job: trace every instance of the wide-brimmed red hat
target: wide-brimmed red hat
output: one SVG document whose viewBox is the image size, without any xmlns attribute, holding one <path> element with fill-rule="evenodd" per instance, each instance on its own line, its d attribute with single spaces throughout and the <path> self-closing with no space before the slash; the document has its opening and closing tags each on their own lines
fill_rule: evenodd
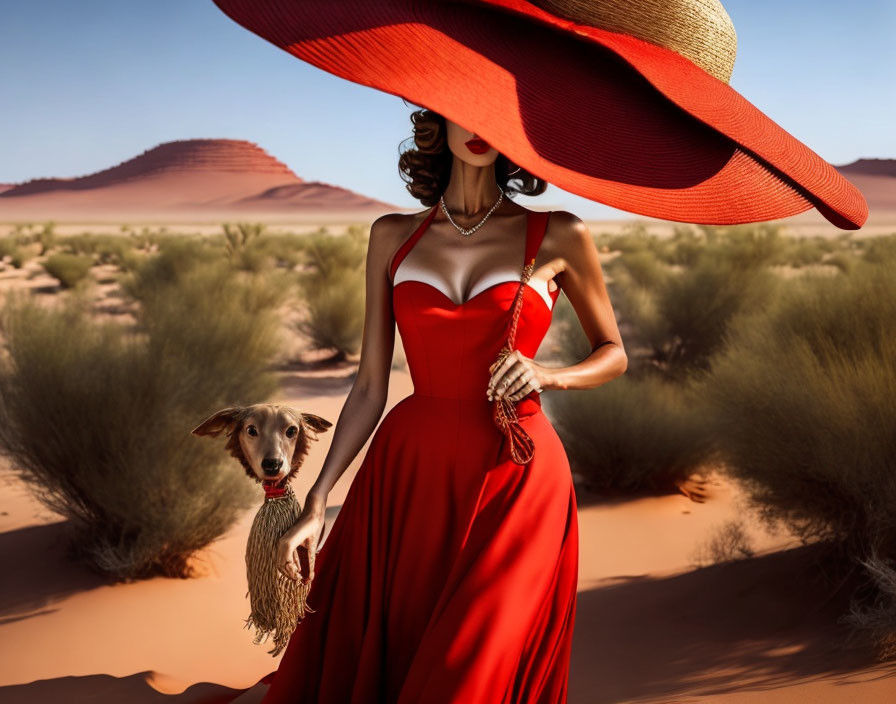
<svg viewBox="0 0 896 704">
<path fill-rule="evenodd" d="M 791 216 L 814 207 L 840 229 L 857 229 L 867 220 L 867 205 L 860 191 L 827 162 L 761 112 L 728 84 L 736 52 L 736 36 L 729 17 L 718 0 L 309 0 L 213 0 L 234 21 L 299 58 L 340 77 L 390 93 L 437 112 L 478 135 L 516 164 L 562 189 L 623 210 L 669 220 L 709 224 L 747 223 Z"/>
</svg>

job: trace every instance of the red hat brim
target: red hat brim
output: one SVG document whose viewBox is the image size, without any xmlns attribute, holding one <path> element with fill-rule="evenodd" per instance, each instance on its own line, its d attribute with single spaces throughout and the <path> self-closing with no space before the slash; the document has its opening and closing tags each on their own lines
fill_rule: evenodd
<svg viewBox="0 0 896 704">
<path fill-rule="evenodd" d="M 734 89 L 675 52 L 627 35 L 572 23 L 521 0 L 329 2 L 318 0 L 213 0 L 233 20 L 296 57 L 342 78 L 392 94 L 437 112 L 477 134 L 516 164 L 562 189 L 623 210 L 669 220 L 708 224 L 751 223 L 790 216 L 815 207 L 839 229 L 859 229 L 868 216 L 867 203 L 858 189 L 827 162 L 761 112 Z"/>
</svg>

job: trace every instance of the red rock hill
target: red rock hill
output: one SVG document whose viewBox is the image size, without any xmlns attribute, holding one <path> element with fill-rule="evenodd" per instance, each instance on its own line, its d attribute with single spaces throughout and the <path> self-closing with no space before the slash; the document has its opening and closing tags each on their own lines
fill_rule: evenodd
<svg viewBox="0 0 896 704">
<path fill-rule="evenodd" d="M 295 214 L 305 212 L 381 213 L 397 210 L 393 206 L 334 185 L 305 181 L 284 164 L 253 142 L 231 139 L 189 139 L 163 143 L 115 166 L 76 178 L 47 178 L 33 179 L 0 191 L 0 219 L 41 218 L 69 219 L 154 218 L 168 214 L 184 215 L 192 213 L 212 217 L 248 212 L 254 214 Z"/>
</svg>

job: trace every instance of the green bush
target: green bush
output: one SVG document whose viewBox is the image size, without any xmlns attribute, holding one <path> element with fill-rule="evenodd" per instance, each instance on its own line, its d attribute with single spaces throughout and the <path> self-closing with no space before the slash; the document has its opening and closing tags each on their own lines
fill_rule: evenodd
<svg viewBox="0 0 896 704">
<path fill-rule="evenodd" d="M 697 256 L 694 264 L 675 271 L 651 255 L 642 253 L 622 255 L 612 269 L 614 279 L 609 289 L 620 323 L 627 325 L 626 344 L 632 368 L 647 367 L 661 372 L 670 379 L 683 380 L 706 369 L 713 355 L 723 347 L 725 334 L 732 318 L 743 311 L 761 309 L 771 300 L 778 282 L 767 269 L 759 265 L 761 257 L 753 259 L 744 246 L 708 246 Z"/>
<path fill-rule="evenodd" d="M 71 521 L 70 552 L 104 574 L 124 580 L 160 575 L 186 577 L 194 574 L 191 556 L 227 532 L 243 511 L 257 499 L 257 490 L 221 447 L 195 440 L 189 430 L 219 407 L 263 401 L 277 386 L 269 365 L 279 346 L 279 325 L 274 309 L 283 290 L 265 277 L 244 278 L 221 263 L 184 266 L 171 279 L 158 274 L 176 270 L 169 260 L 168 265 L 149 264 L 136 287 L 142 297 L 136 329 L 113 323 L 95 323 L 83 303 L 73 298 L 48 311 L 29 301 L 11 301 L 3 312 L 3 325 L 10 356 L 0 370 L 0 444 L 39 501 Z"/>
<path fill-rule="evenodd" d="M 141 262 L 131 262 L 137 265 L 130 274 L 122 277 L 120 283 L 123 291 L 135 299 L 140 300 L 163 287 L 180 283 L 200 264 L 220 262 L 222 257 L 200 239 L 183 237 L 174 237 L 158 241 L 159 253 L 147 257 Z"/>
<path fill-rule="evenodd" d="M 90 270 L 94 263 L 94 258 L 90 255 L 76 255 L 60 252 L 47 257 L 43 264 L 44 269 L 52 276 L 58 279 L 64 288 L 72 288 L 88 277 Z"/>
<path fill-rule="evenodd" d="M 93 255 L 96 262 L 100 264 L 109 264 L 120 265 L 125 257 L 136 248 L 134 240 L 118 235 L 99 235 L 88 233 L 81 234 L 69 236 L 59 240 L 59 245 L 63 251 L 73 254 L 88 254 Z"/>
<path fill-rule="evenodd" d="M 707 428 L 712 431 L 729 472 L 747 486 L 753 504 L 770 523 L 781 521 L 805 541 L 830 540 L 855 560 L 878 559 L 896 561 L 896 326 L 896 281 L 890 267 L 865 264 L 846 276 L 811 276 L 791 281 L 778 296 L 775 305 L 761 315 L 746 315 L 733 322 L 727 350 L 713 361 L 710 372 L 694 387 L 703 403 Z M 896 616 L 896 597 L 888 607 Z"/>
<path fill-rule="evenodd" d="M 6 236 L 4 237 L 0 237 L 0 261 L 6 256 L 14 257 L 16 252 L 20 249 L 15 237 L 10 236 Z"/>
<path fill-rule="evenodd" d="M 365 305 L 367 237 L 361 229 L 354 228 L 341 235 L 331 235 L 321 232 L 309 236 L 304 252 L 306 270 L 299 275 L 299 283 L 307 310 L 306 317 L 297 324 L 298 331 L 307 336 L 313 348 L 334 350 L 334 359 L 341 359 L 359 353 L 363 331 Z"/>
<path fill-rule="evenodd" d="M 324 277 L 313 277 L 303 281 L 304 300 L 307 307 L 307 316 L 296 324 L 298 331 L 307 336 L 313 349 L 334 350 L 334 360 L 341 360 L 360 351 L 363 331 L 365 300 L 365 271 L 356 269 L 329 269 Z"/>
<path fill-rule="evenodd" d="M 28 252 L 25 251 L 20 248 L 16 248 L 10 253 L 12 266 L 20 270 L 24 266 L 25 262 L 29 260 L 31 257 Z"/>
<path fill-rule="evenodd" d="M 341 235 L 333 235 L 328 233 L 325 228 L 320 231 L 306 236 L 303 248 L 304 264 L 312 279 L 316 278 L 325 279 L 334 273 L 338 276 L 342 270 L 350 270 L 363 268 L 365 264 L 367 248 L 367 236 L 360 229 L 351 229 Z"/>
<path fill-rule="evenodd" d="M 566 391 L 545 396 L 545 406 L 569 456 L 571 466 L 582 476 L 587 488 L 597 491 L 667 490 L 697 470 L 711 458 L 713 446 L 703 427 L 700 416 L 688 410 L 694 406 L 687 402 L 686 391 L 654 374 L 647 374 L 638 379 L 626 374 L 608 383 L 591 389 Z"/>
<path fill-rule="evenodd" d="M 306 237 L 293 233 L 285 233 L 276 235 L 267 235 L 260 240 L 259 245 L 274 261 L 276 266 L 291 270 L 297 267 L 304 260 L 302 251 Z"/>
<path fill-rule="evenodd" d="M 887 264 L 892 265 L 896 262 L 896 234 L 884 235 L 866 239 L 862 243 L 862 259 L 869 263 Z"/>
<path fill-rule="evenodd" d="M 40 232 L 35 233 L 34 237 L 34 241 L 40 245 L 38 256 L 43 256 L 54 246 L 57 240 L 57 236 L 55 232 L 55 224 L 52 222 L 46 222 Z"/>
</svg>

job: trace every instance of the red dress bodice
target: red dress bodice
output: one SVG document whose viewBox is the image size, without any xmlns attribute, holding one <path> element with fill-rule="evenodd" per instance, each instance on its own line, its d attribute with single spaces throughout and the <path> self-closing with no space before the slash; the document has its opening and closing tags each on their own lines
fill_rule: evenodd
<svg viewBox="0 0 896 704">
<path fill-rule="evenodd" d="M 415 394 L 487 401 L 486 390 L 490 376 L 489 367 L 497 358 L 509 332 L 512 302 L 521 283 L 519 278 L 493 284 L 459 305 L 437 288 L 423 281 L 406 279 L 394 284 L 392 297 L 393 311 L 402 340 Z M 552 311 L 538 291 L 526 282 L 515 338 L 515 348 L 528 357 L 534 357 L 551 323 Z M 550 212 L 527 211 L 525 256 L 519 267 L 537 256 Z M 395 254 L 389 272 L 392 280 L 400 262 L 427 229 L 437 210 L 437 204 Z M 555 303 L 559 293 L 558 288 L 549 293 Z"/>
</svg>

